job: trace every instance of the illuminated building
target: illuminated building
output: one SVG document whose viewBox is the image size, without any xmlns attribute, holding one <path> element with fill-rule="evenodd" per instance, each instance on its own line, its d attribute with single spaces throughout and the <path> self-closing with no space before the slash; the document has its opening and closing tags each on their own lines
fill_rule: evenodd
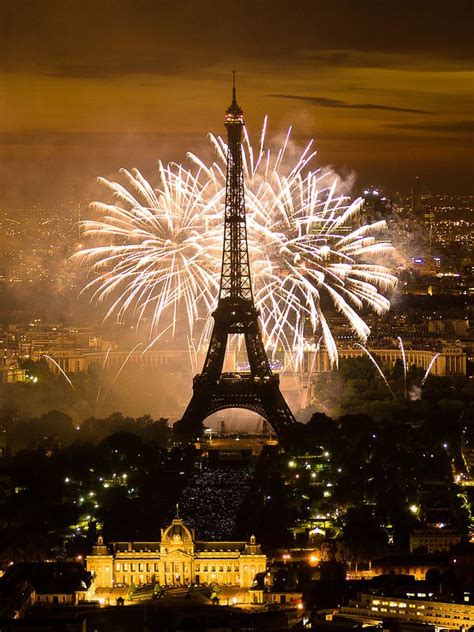
<svg viewBox="0 0 474 632">
<path fill-rule="evenodd" d="M 302 602 L 302 592 L 295 589 L 291 589 L 284 591 L 282 590 L 256 589 L 251 590 L 253 604 L 270 604 L 282 607 L 286 606 L 292 608 L 296 607 L 300 609 Z"/>
<path fill-rule="evenodd" d="M 453 546 L 461 541 L 461 534 L 457 530 L 444 528 L 440 526 L 440 528 L 424 529 L 416 529 L 411 533 L 409 538 L 410 548 L 410 553 L 419 549 L 423 549 L 429 552 L 438 552 L 445 551 L 449 552 Z"/>
<path fill-rule="evenodd" d="M 15 361 L 10 364 L 2 369 L 3 379 L 3 383 L 7 383 L 9 384 L 26 381 L 26 373 L 25 369 L 19 367 L 17 362 Z"/>
<path fill-rule="evenodd" d="M 38 604 L 70 606 L 83 602 L 90 601 L 94 594 L 94 587 L 91 577 L 85 570 L 82 564 L 69 562 L 17 562 L 9 566 L 0 580 L 0 616 L 9 616 L 13 611 L 17 615 L 30 605 Z"/>
<path fill-rule="evenodd" d="M 409 348 L 405 350 L 407 366 L 415 366 L 426 370 L 435 356 L 439 354 L 432 366 L 431 374 L 437 376 L 467 376 L 467 357 L 461 346 L 455 344 L 445 345 L 438 351 L 431 349 L 413 349 Z M 309 372 L 309 367 L 315 373 L 330 371 L 331 369 L 328 354 L 324 349 L 316 351 L 316 344 L 307 346 L 304 353 L 303 368 L 304 372 Z M 369 348 L 371 353 L 381 365 L 388 365 L 392 366 L 398 361 L 403 361 L 403 355 L 400 348 Z M 359 348 L 349 348 L 339 347 L 338 354 L 340 359 L 344 359 L 364 356 L 365 352 Z"/>
<path fill-rule="evenodd" d="M 362 195 L 364 200 L 362 212 L 366 220 L 371 222 L 378 221 L 381 219 L 387 219 L 392 215 L 393 211 L 392 203 L 387 197 L 381 187 L 372 187 L 372 186 L 363 190 Z"/>
<path fill-rule="evenodd" d="M 443 572 L 448 569 L 449 561 L 449 555 L 445 553 L 430 554 L 416 553 L 407 555 L 403 554 L 391 555 L 376 559 L 372 561 L 372 576 L 383 575 L 412 575 L 417 581 L 426 580 L 426 573 L 430 570 L 436 568 Z"/>
<path fill-rule="evenodd" d="M 88 372 L 92 366 L 102 366 L 107 356 L 107 368 L 110 370 L 119 369 L 126 360 L 129 355 L 130 351 L 112 351 L 109 353 L 101 351 L 95 352 L 77 352 L 66 350 L 56 350 L 50 354 L 63 370 L 67 373 Z M 131 354 L 128 360 L 128 365 L 151 369 L 162 368 L 168 364 L 173 362 L 186 366 L 189 362 L 189 351 L 185 350 L 166 350 L 148 351 L 144 353 L 139 349 Z M 46 358 L 49 368 L 55 373 L 60 373 L 59 368 L 50 360 Z"/>
<path fill-rule="evenodd" d="M 216 584 L 246 587 L 250 587 L 256 574 L 266 570 L 266 557 L 252 535 L 249 542 L 202 542 L 196 540 L 194 530 L 190 530 L 181 519 L 175 518 L 167 528 L 161 531 L 161 540 L 156 542 L 113 542 L 106 546 L 101 536 L 87 559 L 87 569 L 94 573 L 96 587 L 105 587 L 149 584 L 153 583 L 163 585 Z"/>
<path fill-rule="evenodd" d="M 419 599 L 381 596 L 367 594 L 359 594 L 357 600 L 350 601 L 348 606 L 340 607 L 339 614 L 366 623 L 372 623 L 376 624 L 386 619 L 393 618 L 434 625 L 441 628 L 456 629 L 468 629 L 474 625 L 474 608 L 468 603 L 452 603 L 445 601 L 439 601 Z"/>
</svg>

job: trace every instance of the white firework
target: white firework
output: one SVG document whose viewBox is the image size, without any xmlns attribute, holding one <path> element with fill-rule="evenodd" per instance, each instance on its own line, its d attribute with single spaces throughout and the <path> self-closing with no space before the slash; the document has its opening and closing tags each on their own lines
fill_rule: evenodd
<svg viewBox="0 0 474 632">
<path fill-rule="evenodd" d="M 381 238 L 387 227 L 383 221 L 360 225 L 359 213 L 363 199 L 351 200 L 337 192 L 337 179 L 331 173 L 311 169 L 316 154 L 310 142 L 294 159 L 289 129 L 282 145 L 274 153 L 267 147 L 265 118 L 258 149 L 254 149 L 245 130 L 242 150 L 245 180 L 249 247 L 255 299 L 260 312 L 265 345 L 271 354 L 282 351 L 298 365 L 302 357 L 305 337 L 314 334 L 321 335 L 332 364 L 337 364 L 337 347 L 322 300 L 325 294 L 338 313 L 343 315 L 363 343 L 371 332 L 359 312 L 366 306 L 378 314 L 388 311 L 390 303 L 382 293 L 395 285 L 396 280 L 388 268 L 377 263 L 379 258 L 392 250 L 391 244 Z M 188 335 L 195 336 L 197 322 L 207 322 L 217 300 L 223 238 L 223 210 L 227 148 L 224 138 L 209 135 L 217 157 L 210 165 L 190 153 L 191 169 L 172 163 L 166 166 L 159 164 L 159 186 L 154 190 L 138 171 L 122 171 L 130 188 L 101 179 L 114 195 L 114 204 L 95 203 L 100 219 L 83 223 L 85 235 L 103 242 L 78 253 L 77 257 L 89 264 L 94 277 L 86 287 L 95 301 L 111 301 L 105 317 L 123 318 L 128 312 L 139 321 L 151 315 L 150 335 L 156 335 L 169 319 L 175 324 L 182 314 L 186 315 Z M 199 334 L 202 345 L 207 326 Z"/>
</svg>

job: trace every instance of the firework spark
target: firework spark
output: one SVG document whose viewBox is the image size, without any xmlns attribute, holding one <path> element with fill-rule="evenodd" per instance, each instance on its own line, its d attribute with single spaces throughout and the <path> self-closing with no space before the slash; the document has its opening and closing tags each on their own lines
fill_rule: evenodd
<svg viewBox="0 0 474 632">
<path fill-rule="evenodd" d="M 362 202 L 360 198 L 352 201 L 337 192 L 338 181 L 330 173 L 312 169 L 316 153 L 311 142 L 294 158 L 290 127 L 281 146 L 274 152 L 267 146 L 265 119 L 258 147 L 254 149 L 245 131 L 243 152 L 249 243 L 255 298 L 261 317 L 266 348 L 273 355 L 282 351 L 297 365 L 301 364 L 305 337 L 310 332 L 321 335 L 332 364 L 337 364 L 337 347 L 329 323 L 323 296 L 344 316 L 362 343 L 368 339 L 370 329 L 359 313 L 365 306 L 380 315 L 389 310 L 389 300 L 381 293 L 395 286 L 396 280 L 386 267 L 378 264 L 378 257 L 392 250 L 391 244 L 380 238 L 386 228 L 384 221 L 360 225 L 359 213 Z M 128 313 L 139 322 L 150 317 L 150 340 L 172 323 L 173 335 L 179 318 L 185 316 L 189 340 L 198 339 L 198 349 L 202 347 L 209 330 L 209 318 L 217 299 L 221 259 L 227 146 L 223 138 L 210 135 L 210 142 L 216 153 L 216 160 L 209 164 L 190 153 L 191 169 L 172 163 L 159 166 L 159 186 L 155 190 L 137 170 L 121 171 L 129 187 L 100 179 L 115 198 L 112 204 L 95 203 L 100 218 L 82 223 L 85 236 L 101 242 L 75 255 L 90 267 L 93 277 L 83 290 L 91 292 L 93 302 L 109 304 L 105 317 L 121 319 Z"/>
</svg>

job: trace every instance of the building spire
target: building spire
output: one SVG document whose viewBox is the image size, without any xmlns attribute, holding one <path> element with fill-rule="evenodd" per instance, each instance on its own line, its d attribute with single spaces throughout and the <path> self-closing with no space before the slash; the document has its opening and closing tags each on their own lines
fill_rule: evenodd
<svg viewBox="0 0 474 632">
<path fill-rule="evenodd" d="M 243 113 L 240 107 L 237 102 L 236 95 L 236 70 L 232 71 L 233 75 L 232 88 L 232 101 L 226 112 L 226 123 L 236 123 L 243 126 Z"/>
</svg>

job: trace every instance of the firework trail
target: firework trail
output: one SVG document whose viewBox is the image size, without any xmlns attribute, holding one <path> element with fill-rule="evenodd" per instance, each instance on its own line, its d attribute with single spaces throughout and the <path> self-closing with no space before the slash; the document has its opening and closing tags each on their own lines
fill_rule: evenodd
<svg viewBox="0 0 474 632">
<path fill-rule="evenodd" d="M 120 366 L 104 396 L 102 401 L 104 402 L 108 395 L 112 387 L 122 372 L 131 356 L 138 347 L 143 345 L 142 343 L 138 343 L 130 350 L 121 366 Z M 52 362 L 58 369 L 67 381 L 79 399 L 82 399 L 79 393 L 68 376 L 55 359 L 45 353 L 43 357 Z M 102 386 L 102 380 L 111 349 L 109 348 L 106 353 L 104 361 L 102 366 L 99 383 L 99 387 L 97 393 L 95 402 L 98 403 L 100 397 Z M 152 344 L 157 341 L 155 339 Z"/>
<path fill-rule="evenodd" d="M 96 400 L 96 404 L 99 400 L 102 386 L 102 380 L 105 369 L 109 356 L 111 349 L 112 348 L 108 348 L 103 364 L 100 376 L 99 383 L 99 387 L 97 393 Z"/>
<path fill-rule="evenodd" d="M 385 384 L 390 391 L 394 399 L 396 399 L 395 393 L 393 391 L 380 366 L 377 362 L 374 357 L 369 351 L 367 348 L 362 345 L 358 343 L 354 343 L 354 344 L 362 349 L 370 359 L 375 367 L 382 378 Z"/>
<path fill-rule="evenodd" d="M 402 355 L 403 366 L 404 374 L 404 392 L 405 398 L 408 398 L 407 383 L 407 366 L 405 350 L 403 342 L 401 337 L 397 336 Z"/>
<path fill-rule="evenodd" d="M 312 379 L 316 358 L 320 350 L 320 345 L 322 340 L 322 336 L 321 336 L 318 341 L 316 345 L 311 364 L 309 367 L 308 374 L 308 378 L 306 386 L 308 389 L 312 380 Z"/>
<path fill-rule="evenodd" d="M 127 355 L 125 359 L 116 373 L 105 394 L 102 400 L 103 404 L 116 381 L 132 355 L 139 346 L 142 346 L 143 343 L 139 342 L 130 351 Z"/>
<path fill-rule="evenodd" d="M 145 348 L 140 354 L 140 358 L 142 358 L 145 353 L 152 348 L 157 341 L 173 326 L 173 323 L 171 323 L 157 335 L 154 338 Z"/>
<path fill-rule="evenodd" d="M 275 152 L 267 146 L 265 119 L 258 146 L 254 148 L 245 130 L 243 152 L 249 244 L 255 299 L 260 312 L 265 346 L 272 356 L 282 352 L 293 359 L 295 367 L 301 365 L 305 336 L 321 334 L 332 365 L 337 365 L 337 348 L 328 320 L 332 310 L 322 306 L 328 302 L 343 315 L 363 343 L 371 331 L 359 313 L 365 306 L 380 315 L 389 310 L 389 301 L 381 292 L 393 287 L 397 281 L 387 268 L 377 263 L 378 257 L 392 250 L 391 244 L 379 238 L 387 227 L 383 221 L 362 225 L 357 224 L 362 199 L 352 201 L 337 192 L 337 178 L 311 168 L 316 154 L 310 142 L 296 158 L 292 158 L 290 127 L 283 143 Z M 113 204 L 95 203 L 98 219 L 81 223 L 85 237 L 95 240 L 95 245 L 77 253 L 75 258 L 88 265 L 93 277 L 82 291 L 90 292 L 92 301 L 109 305 L 104 318 L 122 319 L 127 314 L 139 322 L 150 316 L 150 339 L 171 323 L 174 335 L 178 319 L 184 315 L 189 340 L 197 340 L 197 350 L 202 348 L 209 333 L 210 315 L 216 303 L 222 254 L 223 222 L 227 145 L 221 137 L 209 135 L 216 157 L 210 165 L 190 153 L 191 169 L 175 164 L 159 164 L 159 186 L 155 190 L 138 171 L 121 171 L 127 185 L 100 179 L 113 196 Z"/>
<path fill-rule="evenodd" d="M 305 387 L 306 389 L 306 397 L 304 401 L 302 396 L 304 392 L 299 386 L 300 382 L 297 382 L 299 393 L 300 403 L 300 408 L 304 408 L 307 404 L 309 400 L 310 390 L 311 385 L 313 378 L 314 368 L 316 363 L 316 359 L 319 353 L 322 340 L 322 335 L 318 341 L 315 348 L 311 362 L 308 368 L 308 374 Z M 304 376 L 301 374 L 301 378 Z"/>
<path fill-rule="evenodd" d="M 424 386 L 425 382 L 429 375 L 431 371 L 431 370 L 440 354 L 441 353 L 437 353 L 432 359 L 429 364 L 424 376 L 421 382 L 421 387 Z"/>
<path fill-rule="evenodd" d="M 80 399 L 80 396 L 77 390 L 68 376 L 55 359 L 50 356 L 44 353 L 43 357 L 50 361 L 56 366 L 67 381 L 79 399 Z"/>
</svg>

